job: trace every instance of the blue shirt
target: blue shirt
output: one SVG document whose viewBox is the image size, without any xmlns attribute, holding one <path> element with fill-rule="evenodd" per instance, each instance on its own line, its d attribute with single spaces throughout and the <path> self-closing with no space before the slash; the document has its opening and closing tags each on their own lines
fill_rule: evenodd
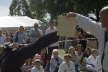
<svg viewBox="0 0 108 72">
<path fill-rule="evenodd" d="M 14 41 L 18 43 L 26 43 L 27 39 L 27 35 L 26 32 L 17 32 L 14 37 Z M 15 39 L 17 36 L 17 41 L 15 41 Z"/>
<path fill-rule="evenodd" d="M 38 40 L 40 38 L 36 37 L 31 37 L 34 35 L 42 34 L 39 32 L 42 30 L 38 29 L 31 29 L 30 32 L 30 42 L 34 42 Z"/>
</svg>

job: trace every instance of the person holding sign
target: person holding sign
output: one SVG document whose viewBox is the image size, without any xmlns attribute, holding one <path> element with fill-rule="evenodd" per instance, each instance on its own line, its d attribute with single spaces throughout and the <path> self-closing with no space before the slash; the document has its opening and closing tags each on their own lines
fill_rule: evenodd
<svg viewBox="0 0 108 72">
<path fill-rule="evenodd" d="M 108 53 L 108 40 L 107 42 L 108 38 L 108 35 L 107 37 L 108 33 L 108 6 L 105 7 L 100 10 L 100 15 L 99 13 L 100 17 L 100 22 L 102 23 L 98 23 L 94 21 L 89 18 L 84 16 L 77 13 L 71 12 L 68 13 L 67 17 L 69 17 L 70 19 L 70 17 L 74 18 L 79 21 L 79 24 L 78 25 L 87 32 L 89 32 L 93 35 L 98 39 L 98 44 L 99 42 L 98 47 L 98 53 L 99 57 L 97 65 L 98 65 L 97 68 L 98 66 L 98 71 L 96 72 L 108 72 L 108 63 L 107 65 L 108 61 L 108 55 L 107 57 Z M 102 70 L 101 68 L 102 66 Z"/>
</svg>

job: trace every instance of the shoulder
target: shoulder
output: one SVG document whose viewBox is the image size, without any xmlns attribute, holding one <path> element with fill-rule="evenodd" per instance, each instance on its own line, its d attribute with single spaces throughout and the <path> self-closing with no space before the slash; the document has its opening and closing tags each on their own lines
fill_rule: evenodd
<svg viewBox="0 0 108 72">
<path fill-rule="evenodd" d="M 51 57 L 50 62 L 54 61 L 54 59 L 55 58 Z"/>
<path fill-rule="evenodd" d="M 33 70 L 37 68 L 35 67 L 30 68 Z"/>
<path fill-rule="evenodd" d="M 72 61 L 69 62 L 73 65 L 75 63 Z"/>
<path fill-rule="evenodd" d="M 34 31 L 34 28 L 31 28 L 30 31 Z"/>
<path fill-rule="evenodd" d="M 93 57 L 91 54 L 88 58 L 89 59 Z"/>
<path fill-rule="evenodd" d="M 86 59 L 89 61 L 94 57 L 91 55 Z"/>
<path fill-rule="evenodd" d="M 65 65 L 66 63 L 64 60 L 61 64 L 61 65 Z"/>
<path fill-rule="evenodd" d="M 32 67 L 31 70 L 31 72 L 36 72 L 36 68 L 34 67 Z"/>
</svg>

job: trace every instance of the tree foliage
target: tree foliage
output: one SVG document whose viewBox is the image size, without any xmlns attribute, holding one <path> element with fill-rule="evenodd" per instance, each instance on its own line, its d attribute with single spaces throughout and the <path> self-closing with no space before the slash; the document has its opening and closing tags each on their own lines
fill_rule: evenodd
<svg viewBox="0 0 108 72">
<path fill-rule="evenodd" d="M 32 15 L 28 5 L 26 1 L 27 0 L 13 0 L 11 5 L 10 8 L 10 15 L 14 16 L 13 15 L 23 16 L 27 16 L 32 17 Z"/>
<path fill-rule="evenodd" d="M 75 11 L 82 14 L 87 15 L 88 13 L 92 13 L 91 12 L 96 14 L 97 20 L 99 20 L 99 12 L 101 9 L 102 8 L 107 5 L 108 5 L 108 0 L 75 0 L 73 1 L 75 6 Z"/>
<path fill-rule="evenodd" d="M 91 12 L 96 14 L 97 18 L 98 19 L 99 19 L 98 15 L 101 8 L 107 5 L 108 4 L 108 0 L 13 0 L 13 1 L 10 7 L 10 14 L 13 15 L 23 15 L 32 16 L 34 18 L 41 19 L 46 15 L 44 14 L 48 13 L 50 14 L 52 19 L 57 17 L 58 15 L 69 12 L 70 11 L 72 11 L 80 13 L 86 15 L 88 15 L 88 13 L 92 13 Z M 29 2 L 28 6 L 27 3 L 27 2 Z"/>
<path fill-rule="evenodd" d="M 45 7 L 43 1 L 44 0 L 29 0 L 30 4 L 29 4 L 31 12 L 34 18 L 41 19 L 45 16 L 46 12 Z"/>
<path fill-rule="evenodd" d="M 52 18 L 56 18 L 56 16 L 61 15 L 59 14 L 70 12 L 68 11 L 73 11 L 73 4 L 72 0 L 45 0 L 45 6 L 48 13 L 50 13 Z"/>
</svg>

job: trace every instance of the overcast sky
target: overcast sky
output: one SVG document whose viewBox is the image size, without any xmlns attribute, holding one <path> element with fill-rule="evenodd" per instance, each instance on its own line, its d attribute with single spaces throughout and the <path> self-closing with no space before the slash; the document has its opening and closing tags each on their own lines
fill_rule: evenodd
<svg viewBox="0 0 108 72">
<path fill-rule="evenodd" d="M 0 16 L 8 16 L 9 14 L 9 7 L 11 3 L 12 0 L 0 0 Z"/>
</svg>

